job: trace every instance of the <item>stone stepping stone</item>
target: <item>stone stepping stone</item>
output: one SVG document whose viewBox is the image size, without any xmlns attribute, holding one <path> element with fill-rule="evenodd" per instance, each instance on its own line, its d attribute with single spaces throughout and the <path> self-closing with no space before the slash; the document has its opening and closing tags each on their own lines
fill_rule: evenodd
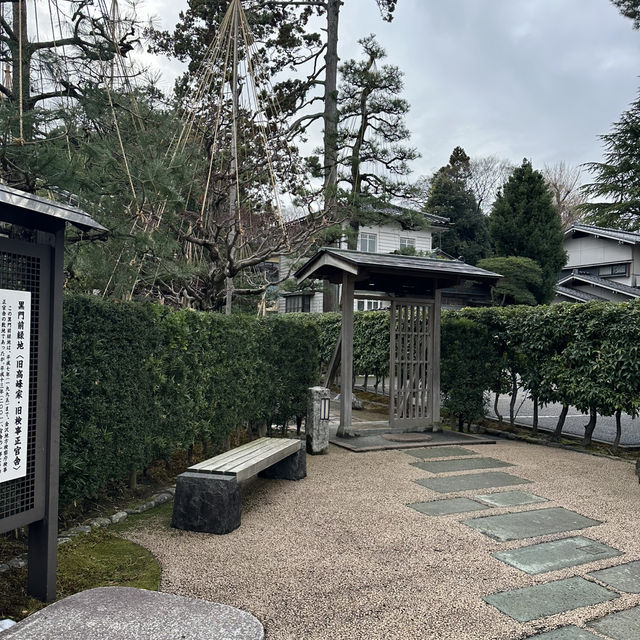
<svg viewBox="0 0 640 640">
<path fill-rule="evenodd" d="M 444 473 L 470 470 L 500 468 L 515 466 L 494 458 L 477 457 L 473 458 L 445 460 L 433 460 L 413 463 L 411 465 L 432 473 Z"/>
<path fill-rule="evenodd" d="M 440 516 L 482 510 L 489 508 L 489 507 L 473 500 L 468 498 L 455 498 L 425 502 L 414 503 L 407 505 L 423 514 L 431 516 Z"/>
<path fill-rule="evenodd" d="M 581 529 L 601 524 L 602 523 L 561 507 L 556 508 L 540 509 L 508 514 L 482 517 L 464 521 L 466 525 L 483 533 L 493 539 L 500 541 L 517 540 Z"/>
<path fill-rule="evenodd" d="M 507 551 L 493 553 L 492 556 L 520 570 L 532 575 L 538 574 L 623 555 L 621 551 L 599 542 L 580 536 L 576 536 L 559 540 L 537 544 Z"/>
<path fill-rule="evenodd" d="M 613 588 L 626 593 L 636 594 L 640 593 L 640 560 L 632 562 L 590 573 L 589 576 Z"/>
<path fill-rule="evenodd" d="M 467 455 L 475 455 L 475 452 L 462 447 L 452 446 L 436 446 L 438 447 L 418 448 L 403 451 L 406 453 L 415 457 L 424 459 L 427 458 L 440 458 Z"/>
<path fill-rule="evenodd" d="M 520 622 L 526 622 L 587 606 L 591 606 L 618 598 L 619 595 L 580 577 L 566 579 L 486 596 L 485 601 L 510 617 Z M 627 640 L 635 636 L 627 636 Z"/>
<path fill-rule="evenodd" d="M 596 636 L 588 631 L 572 625 L 571 626 L 563 627 L 555 630 L 530 637 L 532 640 L 535 638 L 545 640 L 601 640 L 600 636 Z"/>
<path fill-rule="evenodd" d="M 589 627 L 613 640 L 632 640 L 640 637 L 640 607 L 635 607 L 628 610 L 610 614 L 592 622 L 588 623 Z"/>
<path fill-rule="evenodd" d="M 547 502 L 547 499 L 538 496 L 527 492 L 515 490 L 517 491 L 506 491 L 497 493 L 480 495 L 474 496 L 475 499 L 495 507 L 505 507 L 520 506 L 538 503 Z"/>
<path fill-rule="evenodd" d="M 446 493 L 470 490 L 475 490 L 529 483 L 530 481 L 502 472 L 486 472 L 482 473 L 452 476 L 441 478 L 428 478 L 414 481 L 424 487 L 434 490 L 439 493 Z"/>
</svg>

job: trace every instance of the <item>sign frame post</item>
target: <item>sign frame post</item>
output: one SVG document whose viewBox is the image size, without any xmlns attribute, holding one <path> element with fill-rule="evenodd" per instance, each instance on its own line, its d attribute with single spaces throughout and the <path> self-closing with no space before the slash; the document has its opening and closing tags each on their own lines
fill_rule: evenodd
<svg viewBox="0 0 640 640">
<path fill-rule="evenodd" d="M 106 234 L 106 229 L 81 210 L 0 185 L 0 245 L 0 290 L 7 290 L 6 299 L 12 299 L 9 290 L 30 292 L 29 363 L 26 411 L 25 439 L 26 472 L 10 479 L 0 480 L 0 533 L 28 526 L 28 565 L 27 590 L 28 594 L 48 603 L 56 598 L 61 376 L 62 350 L 62 316 L 64 273 L 63 267 L 65 226 L 69 223 L 88 234 Z M 11 378 L 5 379 L 6 367 L 1 374 L 3 388 L 11 384 Z M 10 358 L 11 350 L 6 350 L 5 357 Z M 22 406 L 19 412 L 22 416 L 25 412 Z"/>
</svg>

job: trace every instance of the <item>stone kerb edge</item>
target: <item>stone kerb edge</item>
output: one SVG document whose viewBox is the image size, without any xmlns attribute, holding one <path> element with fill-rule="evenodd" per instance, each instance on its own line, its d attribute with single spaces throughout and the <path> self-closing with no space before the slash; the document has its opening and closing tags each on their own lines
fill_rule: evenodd
<svg viewBox="0 0 640 640">
<path fill-rule="evenodd" d="M 127 519 L 129 515 L 134 515 L 142 513 L 172 500 L 175 493 L 175 484 L 154 495 L 148 501 L 125 510 L 120 510 L 116 512 L 109 517 L 101 517 L 95 518 L 84 524 L 78 525 L 67 530 L 59 532 L 57 539 L 58 546 L 68 542 L 76 536 L 90 533 L 93 529 L 104 528 L 119 523 Z M 27 567 L 27 554 L 25 553 L 10 560 L 6 563 L 0 564 L 0 574 L 12 569 L 17 569 Z"/>
</svg>

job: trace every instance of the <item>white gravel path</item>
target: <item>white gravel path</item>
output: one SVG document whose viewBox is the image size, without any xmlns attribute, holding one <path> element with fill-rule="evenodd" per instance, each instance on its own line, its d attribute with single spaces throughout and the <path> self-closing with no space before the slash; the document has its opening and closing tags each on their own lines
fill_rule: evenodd
<svg viewBox="0 0 640 640">
<path fill-rule="evenodd" d="M 640 604 L 640 595 L 624 595 L 613 601 L 521 625 L 481 600 L 484 595 L 578 575 L 640 558 L 640 488 L 631 463 L 512 441 L 491 445 L 466 446 L 480 455 L 496 457 L 517 466 L 502 470 L 533 481 L 528 485 L 441 495 L 412 482 L 433 475 L 409 465 L 417 459 L 398 450 L 354 454 L 332 446 L 328 456 L 308 457 L 308 478 L 298 482 L 257 480 L 244 491 L 242 527 L 225 536 L 181 532 L 165 527 L 130 532 L 129 537 L 152 551 L 162 564 L 162 591 L 212 600 L 245 609 L 263 621 L 268 640 L 328 640 L 349 639 L 516 640 L 566 624 L 582 626 L 591 619 Z M 460 523 L 467 518 L 560 505 L 605 523 L 576 533 L 616 547 L 626 555 L 532 577 L 489 556 L 492 552 L 565 537 L 572 534 L 557 534 L 520 541 L 496 542 Z M 425 516 L 407 507 L 407 503 L 519 489 L 550 499 L 548 503 L 439 517 Z"/>
</svg>

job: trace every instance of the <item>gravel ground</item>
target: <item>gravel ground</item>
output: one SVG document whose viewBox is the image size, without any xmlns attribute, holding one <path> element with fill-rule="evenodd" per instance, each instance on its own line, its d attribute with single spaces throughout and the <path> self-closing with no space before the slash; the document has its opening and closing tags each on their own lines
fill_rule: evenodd
<svg viewBox="0 0 640 640">
<path fill-rule="evenodd" d="M 506 471 L 530 480 L 532 484 L 503 489 L 522 489 L 549 499 L 548 503 L 439 517 L 427 517 L 406 506 L 413 502 L 494 492 L 502 489 L 462 492 L 442 496 L 412 482 L 433 475 L 409 465 L 417 459 L 399 450 L 355 454 L 332 446 L 328 456 L 308 457 L 308 477 L 300 482 L 257 480 L 244 491 L 242 526 L 224 537 L 163 529 L 135 531 L 129 536 L 155 553 L 163 568 L 162 591 L 206 599 L 246 609 L 263 622 L 268 640 L 373 639 L 519 640 L 536 632 L 568 624 L 580 625 L 601 615 L 640 604 L 640 595 L 623 595 L 614 601 L 524 624 L 514 621 L 481 600 L 484 595 L 578 575 L 640 558 L 638 515 L 640 511 L 640 488 L 631 463 L 518 442 L 469 447 L 482 456 L 491 456 L 518 465 Z M 571 534 L 559 534 L 510 542 L 496 542 L 460 523 L 467 518 L 561 505 L 604 523 L 578 532 L 624 551 L 626 555 L 532 577 L 489 556 L 491 552 L 562 538 Z"/>
</svg>

